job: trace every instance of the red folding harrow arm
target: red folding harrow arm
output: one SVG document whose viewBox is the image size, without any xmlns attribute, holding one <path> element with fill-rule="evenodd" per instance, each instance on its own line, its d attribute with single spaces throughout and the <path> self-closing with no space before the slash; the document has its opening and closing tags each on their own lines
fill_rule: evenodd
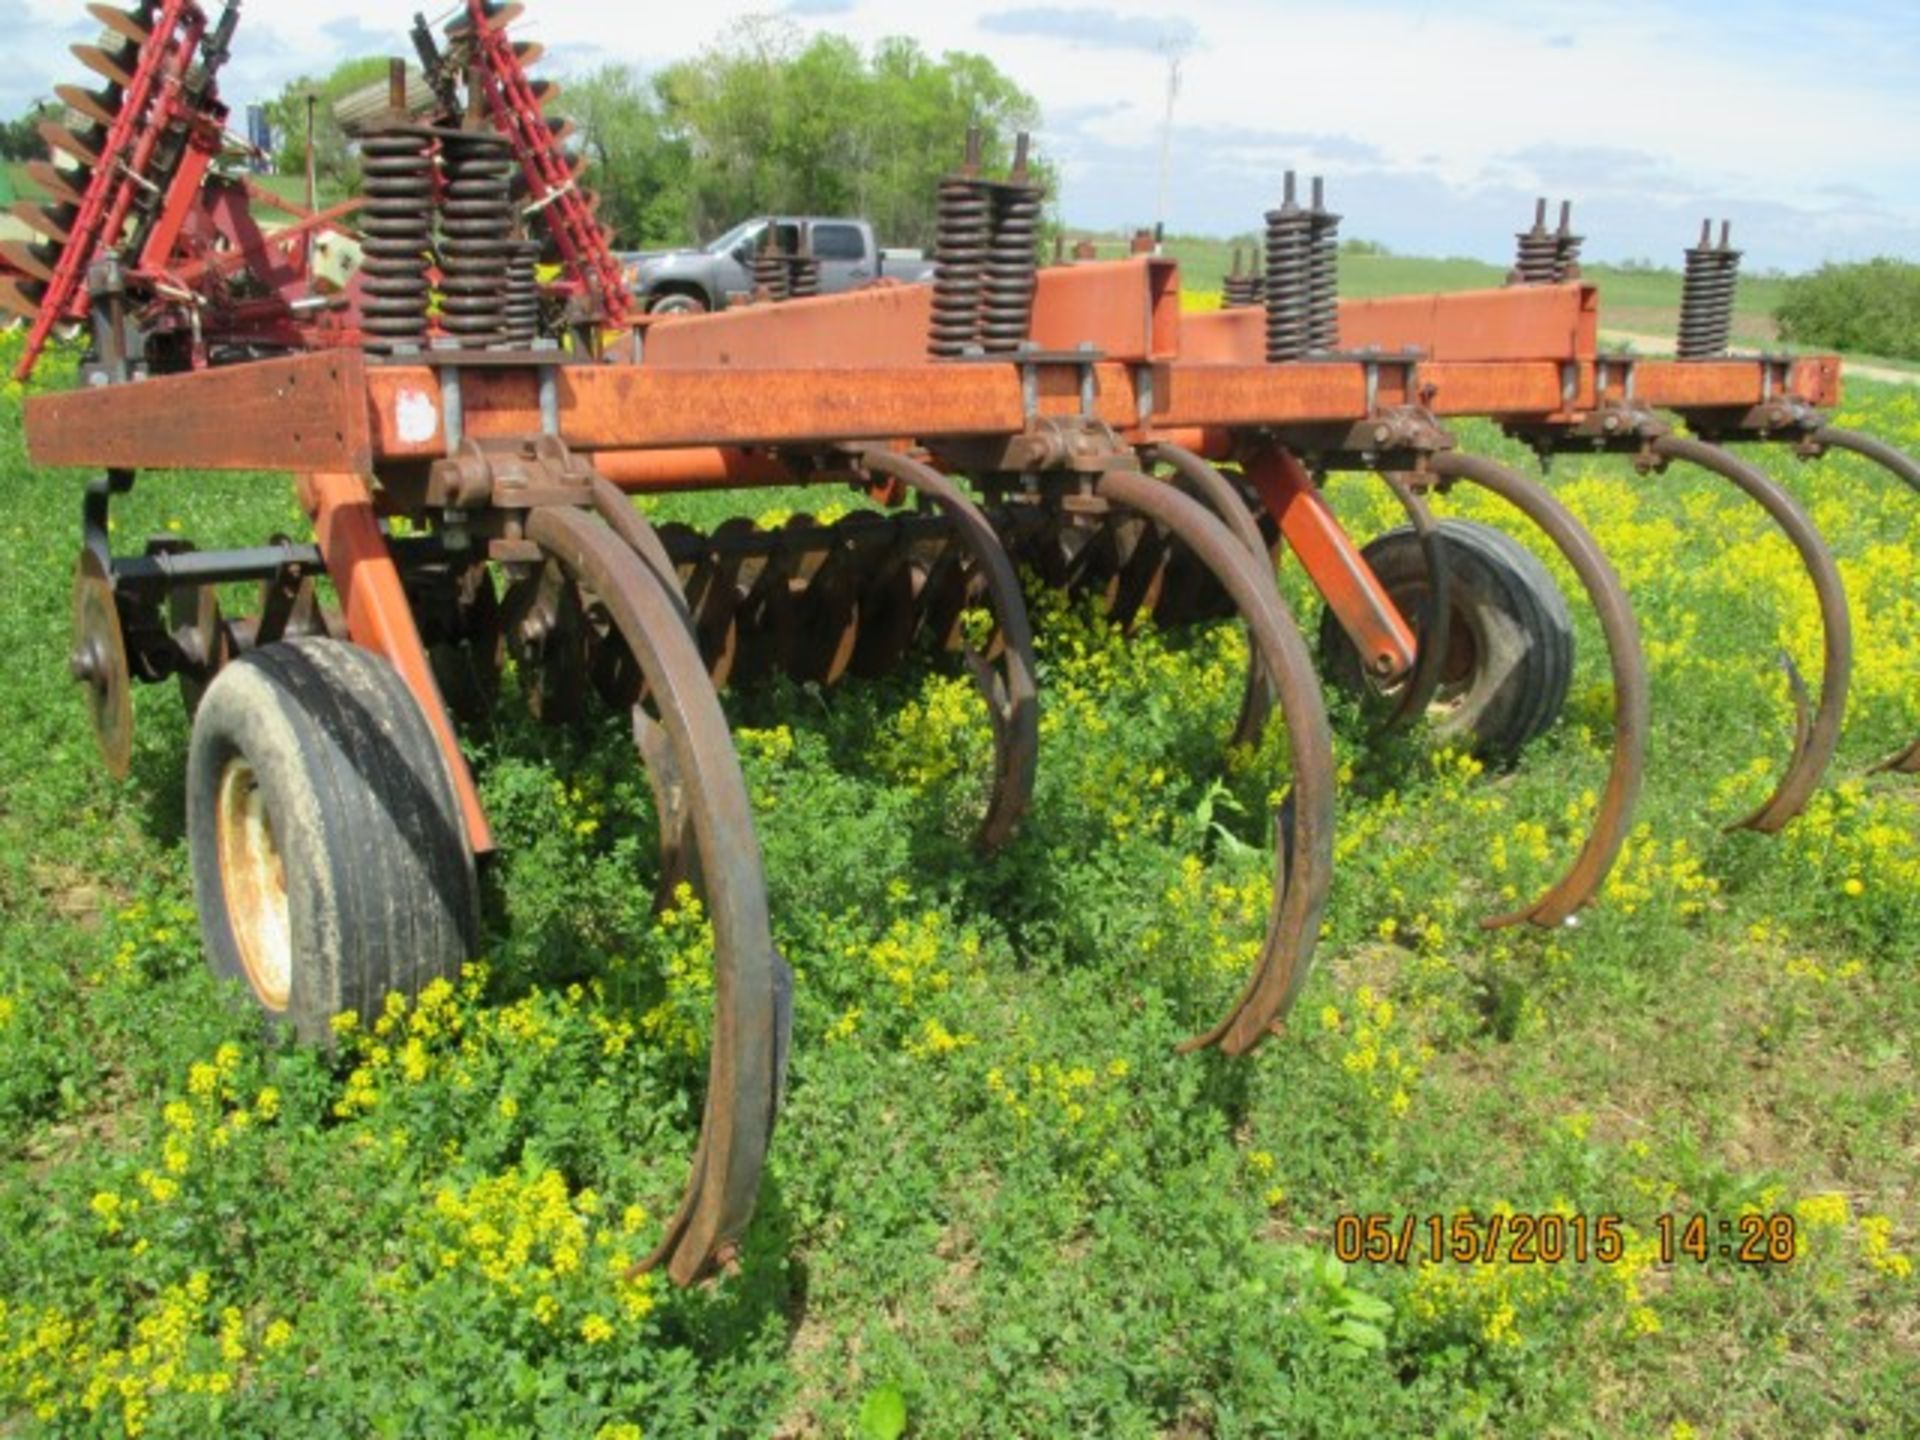
<svg viewBox="0 0 1920 1440">
<path fill-rule="evenodd" d="M 610 248 L 609 235 L 595 216 L 591 196 L 576 183 L 581 162 L 569 159 L 561 147 L 559 135 L 543 114 L 542 103 L 506 30 L 519 11 L 517 6 L 501 7 L 486 0 L 465 0 L 475 63 L 474 76 L 496 131 L 508 137 L 531 195 L 527 213 L 539 214 L 572 281 L 580 289 L 581 321 L 626 326 L 632 310 L 622 271 Z"/>
<path fill-rule="evenodd" d="M 60 248 L 51 266 L 31 247 L 11 242 L 4 253 L 40 293 L 17 297 L 33 319 L 15 375 L 26 378 L 57 324 L 85 318 L 88 310 L 87 270 L 106 248 L 134 244 L 136 266 L 152 268 L 166 263 L 210 157 L 220 149 L 219 108 L 213 99 L 211 68 L 199 65 L 208 22 L 198 0 L 163 0 L 143 21 L 111 11 L 138 47 L 136 67 L 129 73 L 96 47 L 80 47 L 81 57 L 119 92 L 117 108 L 106 112 L 86 91 L 78 92 L 100 132 L 95 145 L 48 121 L 41 130 L 50 147 L 71 157 L 88 178 L 70 222 L 51 238 Z M 229 7 L 220 24 L 229 33 L 236 11 Z M 223 39 L 211 48 L 223 52 Z"/>
</svg>

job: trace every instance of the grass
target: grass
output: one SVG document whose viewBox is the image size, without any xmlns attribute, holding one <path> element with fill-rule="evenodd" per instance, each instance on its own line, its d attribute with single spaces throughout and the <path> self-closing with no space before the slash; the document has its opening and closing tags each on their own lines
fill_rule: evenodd
<svg viewBox="0 0 1920 1440">
<path fill-rule="evenodd" d="M 1045 727 L 1037 807 L 1013 848 L 983 859 L 965 843 L 982 726 L 965 677 L 935 666 L 827 693 L 781 684 L 726 697 L 754 799 L 780 942 L 798 974 L 791 1092 L 740 1275 L 690 1293 L 623 1278 L 670 1210 L 697 1114 L 705 929 L 693 908 L 651 916 L 650 796 L 610 715 L 580 734 L 533 727 L 512 700 L 471 748 L 504 852 L 488 877 L 487 952 L 465 982 L 324 1057 L 266 1043 L 201 966 L 179 821 L 186 720 L 170 687 L 142 690 L 133 778 L 104 778 L 64 663 L 79 476 L 30 470 L 13 389 L 0 411 L 0 1052 L 0 1434 L 764 1435 L 1114 1436 L 1903 1434 L 1920 1377 L 1915 1036 L 1920 1027 L 1920 815 L 1911 778 L 1863 773 L 1868 761 L 1920 729 L 1920 623 L 1910 495 L 1851 461 L 1759 457 L 1809 504 L 1842 558 L 1859 634 L 1855 699 L 1830 787 L 1777 839 L 1721 829 L 1766 792 L 1792 730 L 1775 646 L 1812 668 L 1813 602 L 1758 511 L 1698 474 L 1642 479 L 1609 459 L 1561 462 L 1554 487 L 1595 528 L 1634 596 L 1656 688 L 1651 768 L 1638 830 L 1603 898 L 1573 929 L 1481 932 L 1477 919 L 1540 887 L 1569 855 L 1604 767 L 1605 660 L 1578 604 L 1580 663 L 1565 720 L 1506 774 L 1415 744 L 1382 745 L 1341 705 L 1339 868 L 1318 965 L 1286 1030 L 1247 1062 L 1175 1055 L 1174 1043 L 1235 988 L 1268 895 L 1260 801 L 1280 777 L 1272 756 L 1224 755 L 1243 651 L 1233 626 L 1127 637 L 1038 597 Z M 1511 1212 L 1621 1217 L 1616 1263 L 1339 1264 L 1331 1251 L 1341 1216 Z M 121 550 L 156 532 L 238 544 L 301 528 L 283 477 L 155 474 L 116 508 Z M 1799 1243 L 1787 1264 L 1657 1259 L 1659 1216 L 1793 1216 Z M 1859 385 L 1842 421 L 1920 449 L 1920 395 Z M 1361 535 L 1394 522 L 1381 486 L 1346 477 L 1329 494 Z M 1465 425 L 1463 444 L 1520 459 L 1491 429 Z M 711 522 L 722 496 L 658 507 Z M 1291 566 L 1285 583 L 1304 621 L 1318 616 Z M 810 497 L 747 495 L 753 512 Z"/>
</svg>

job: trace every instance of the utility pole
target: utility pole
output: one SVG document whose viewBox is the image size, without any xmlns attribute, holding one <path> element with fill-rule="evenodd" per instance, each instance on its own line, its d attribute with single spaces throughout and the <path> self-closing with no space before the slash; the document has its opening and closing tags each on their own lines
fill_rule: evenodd
<svg viewBox="0 0 1920 1440">
<path fill-rule="evenodd" d="M 1191 42 L 1183 36 L 1168 34 L 1158 47 L 1166 58 L 1168 67 L 1165 109 L 1161 131 L 1158 195 L 1156 207 L 1155 248 L 1157 253 L 1163 240 L 1169 200 L 1171 153 L 1171 134 L 1175 104 L 1179 93 L 1183 58 Z"/>
</svg>

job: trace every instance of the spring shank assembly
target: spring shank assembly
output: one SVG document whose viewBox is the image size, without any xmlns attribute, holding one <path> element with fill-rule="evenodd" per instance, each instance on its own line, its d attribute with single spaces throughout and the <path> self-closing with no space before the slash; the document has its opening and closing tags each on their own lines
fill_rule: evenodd
<svg viewBox="0 0 1920 1440">
<path fill-rule="evenodd" d="M 485 131 L 461 131 L 446 135 L 442 141 L 443 198 L 441 204 L 442 326 L 465 349 L 483 349 L 503 344 L 507 337 L 509 274 L 515 242 L 509 188 L 513 160 L 506 138 Z"/>
<path fill-rule="evenodd" d="M 1042 203 L 1042 188 L 1028 179 L 1029 139 L 1024 133 L 1018 137 L 1013 170 L 1007 181 L 990 187 L 991 235 L 982 289 L 981 337 L 988 353 L 1005 353 L 1016 349 L 1028 338 L 1038 265 L 1038 229 Z"/>
<path fill-rule="evenodd" d="M 1298 204 L 1295 174 L 1290 171 L 1285 175 L 1282 205 L 1265 216 L 1265 253 L 1266 359 L 1276 364 L 1301 359 L 1314 347 L 1314 216 Z"/>
<path fill-rule="evenodd" d="M 1724 354 L 1730 343 L 1741 252 L 1730 247 L 1730 222 L 1722 222 L 1718 245 L 1713 244 L 1711 220 L 1703 221 L 1699 243 L 1686 251 L 1676 353 L 1683 360 L 1701 360 Z"/>
<path fill-rule="evenodd" d="M 1222 295 L 1222 309 L 1252 308 L 1261 304 L 1265 293 L 1264 281 L 1258 273 L 1242 272 L 1243 255 L 1241 248 L 1237 246 L 1232 251 L 1230 271 L 1223 280 Z"/>
<path fill-rule="evenodd" d="M 981 136 L 977 130 L 968 132 L 965 165 L 939 182 L 936 215 L 936 265 L 928 355 L 937 359 L 954 359 L 980 346 L 982 302 L 992 241 L 992 203 L 979 178 Z"/>
<path fill-rule="evenodd" d="M 1222 308 L 1236 308 L 1263 300 L 1266 308 L 1266 359 L 1271 363 L 1295 362 L 1311 354 L 1328 354 L 1339 348 L 1338 291 L 1338 215 L 1326 209 L 1324 183 L 1320 177 L 1312 178 L 1310 206 L 1298 204 L 1296 174 L 1289 170 L 1284 176 L 1282 205 L 1265 216 L 1265 276 L 1239 277 L 1237 249 L 1227 286 L 1237 302 Z"/>
<path fill-rule="evenodd" d="M 392 126 L 362 138 L 365 202 L 362 223 L 364 242 L 362 324 L 368 349 L 421 348 L 427 340 L 429 299 L 428 256 L 432 240 L 433 202 L 433 165 L 426 131 L 413 126 Z"/>
<path fill-rule="evenodd" d="M 1583 238 L 1573 233 L 1571 227 L 1571 202 L 1562 201 L 1557 230 L 1549 231 L 1546 224 L 1548 201 L 1543 198 L 1537 200 L 1533 226 L 1517 235 L 1517 261 L 1508 278 L 1508 283 L 1518 285 L 1546 285 L 1566 283 L 1580 278 L 1578 260 Z"/>
</svg>

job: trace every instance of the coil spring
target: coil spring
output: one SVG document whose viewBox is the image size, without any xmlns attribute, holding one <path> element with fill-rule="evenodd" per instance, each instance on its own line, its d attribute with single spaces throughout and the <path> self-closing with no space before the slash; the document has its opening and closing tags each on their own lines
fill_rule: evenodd
<svg viewBox="0 0 1920 1440">
<path fill-rule="evenodd" d="M 1559 267 L 1559 241 L 1546 227 L 1547 201 L 1543 198 L 1537 201 L 1534 223 L 1531 229 L 1517 234 L 1517 258 L 1509 283 L 1533 285 L 1554 283 Z"/>
<path fill-rule="evenodd" d="M 464 132 L 444 139 L 442 160 L 445 185 L 442 207 L 442 327 L 465 348 L 486 348 L 504 343 L 507 329 L 508 269 L 515 247 L 510 189 L 513 164 L 507 138 L 490 132 Z"/>
<path fill-rule="evenodd" d="M 1710 221 L 1703 224 L 1699 246 L 1687 249 L 1676 350 L 1681 359 L 1705 359 L 1724 353 L 1730 342 L 1741 252 L 1730 248 L 1730 226 L 1723 222 L 1719 246 L 1712 244 Z"/>
<path fill-rule="evenodd" d="M 788 298 L 797 299 L 814 297 L 820 293 L 820 262 L 810 255 L 802 254 L 789 260 Z"/>
<path fill-rule="evenodd" d="M 1536 285 L 1564 283 L 1579 278 L 1579 257 L 1584 238 L 1571 231 L 1571 202 L 1562 201 L 1557 230 L 1549 231 L 1546 226 L 1547 201 L 1543 198 L 1537 201 L 1534 223 L 1530 230 L 1519 233 L 1516 264 L 1509 276 L 1509 284 Z"/>
<path fill-rule="evenodd" d="M 417 129 L 400 127 L 368 133 L 362 140 L 364 206 L 362 215 L 363 247 L 361 323 L 367 350 L 388 351 L 399 345 L 425 345 L 429 296 L 427 253 L 432 239 L 432 166 L 425 135 Z"/>
<path fill-rule="evenodd" d="M 537 241 L 523 240 L 516 241 L 510 254 L 506 280 L 504 324 L 506 343 L 513 348 L 530 348 L 539 335 L 541 315 L 540 294 L 536 271 L 537 262 L 541 247 Z"/>
<path fill-rule="evenodd" d="M 1222 300 L 1222 309 L 1250 308 L 1259 304 L 1264 295 L 1260 276 L 1250 275 L 1230 275 L 1223 281 Z"/>
<path fill-rule="evenodd" d="M 1222 309 L 1250 308 L 1261 303 L 1265 289 L 1260 274 L 1242 271 L 1242 251 L 1236 246 L 1232 252 L 1231 269 L 1222 281 Z"/>
<path fill-rule="evenodd" d="M 936 227 L 936 263 L 929 354 L 935 358 L 954 358 L 981 342 L 982 290 L 992 242 L 992 207 L 985 187 L 968 176 L 950 176 L 941 182 L 938 193 Z"/>
<path fill-rule="evenodd" d="M 1584 238 L 1571 232 L 1571 202 L 1562 201 L 1558 229 L 1555 235 L 1555 283 L 1564 283 L 1580 278 L 1579 257 Z"/>
<path fill-rule="evenodd" d="M 1260 278 L 1251 276 L 1233 276 L 1223 282 L 1222 309 L 1250 308 L 1260 303 L 1261 295 L 1257 293 Z"/>
<path fill-rule="evenodd" d="M 791 276 L 786 255 L 780 246 L 776 232 L 770 226 L 763 236 L 762 242 L 755 254 L 752 266 L 752 276 L 756 293 L 775 301 L 784 300 L 789 297 Z"/>
<path fill-rule="evenodd" d="M 1297 204 L 1294 173 L 1287 172 L 1282 207 L 1266 213 L 1265 250 L 1265 300 L 1267 315 L 1267 359 L 1274 364 L 1298 359 L 1307 353 L 1312 344 L 1313 246 L 1312 215 Z"/>
<path fill-rule="evenodd" d="M 1001 353 L 1016 350 L 1029 336 L 1038 265 L 1037 247 L 1042 198 L 1038 185 L 1012 184 L 996 187 L 992 212 L 992 233 L 985 271 L 981 312 L 982 345 L 989 352 Z"/>
<path fill-rule="evenodd" d="M 1315 352 L 1332 352 L 1338 348 L 1338 229 L 1341 217 L 1326 210 L 1321 179 L 1316 178 L 1313 183 L 1309 230 L 1311 237 L 1311 279 L 1309 309 L 1309 348 Z"/>
</svg>

